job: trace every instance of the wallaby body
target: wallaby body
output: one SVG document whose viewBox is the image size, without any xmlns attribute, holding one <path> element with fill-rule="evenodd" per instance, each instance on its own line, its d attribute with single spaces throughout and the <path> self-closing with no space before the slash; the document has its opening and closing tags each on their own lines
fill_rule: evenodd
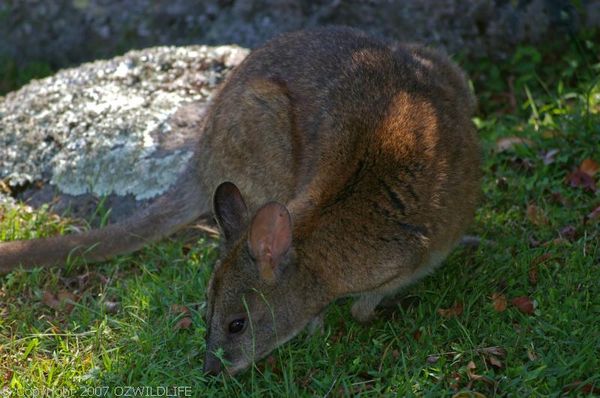
<svg viewBox="0 0 600 398">
<path fill-rule="evenodd" d="M 193 163 L 174 191 L 148 210 L 117 226 L 72 237 L 0 244 L 0 271 L 8 271 L 18 265 L 46 265 L 59 263 L 78 245 L 86 259 L 98 260 L 141 247 L 145 241 L 159 238 L 212 209 L 223 233 L 222 254 L 207 289 L 207 353 L 204 369 L 216 374 L 224 367 L 213 353 L 221 347 L 230 372 L 240 371 L 298 333 L 331 302 L 343 296 L 358 296 L 352 311 L 357 320 L 369 320 L 378 302 L 439 264 L 459 240 L 474 215 L 480 174 L 478 141 L 470 117 L 475 104 L 461 71 L 444 56 L 422 47 L 386 44 L 349 28 L 326 28 L 283 35 L 252 52 L 230 76 L 216 95 L 206 117 Z"/>
</svg>

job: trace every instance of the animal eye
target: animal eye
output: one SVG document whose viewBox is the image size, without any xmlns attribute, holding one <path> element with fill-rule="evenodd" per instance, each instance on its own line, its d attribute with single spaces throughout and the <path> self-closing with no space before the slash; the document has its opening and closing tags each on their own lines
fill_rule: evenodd
<svg viewBox="0 0 600 398">
<path fill-rule="evenodd" d="M 234 334 L 240 333 L 244 328 L 245 324 L 245 319 L 243 318 L 239 318 L 241 319 L 236 319 L 229 323 L 229 333 Z"/>
</svg>

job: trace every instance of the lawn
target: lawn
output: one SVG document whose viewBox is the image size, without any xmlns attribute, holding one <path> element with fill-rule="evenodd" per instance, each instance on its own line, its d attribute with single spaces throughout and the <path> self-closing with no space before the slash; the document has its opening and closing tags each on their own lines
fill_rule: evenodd
<svg viewBox="0 0 600 398">
<path fill-rule="evenodd" d="M 600 42 L 597 32 L 585 32 L 562 43 L 549 43 L 540 48 L 518 47 L 510 58 L 501 62 L 456 58 L 469 73 L 481 107 L 474 121 L 482 136 L 484 177 L 481 204 L 470 233 L 485 239 L 477 248 L 458 247 L 437 272 L 403 292 L 398 306 L 379 310 L 379 318 L 366 327 L 350 319 L 348 299 L 329 306 L 323 334 L 301 335 L 238 377 L 202 375 L 205 326 L 202 316 L 206 286 L 217 252 L 217 242 L 207 236 L 186 234 L 151 246 L 138 253 L 98 265 L 84 265 L 73 259 L 66 269 L 16 271 L 0 278 L 0 397 L 43 396 L 225 396 L 396 396 L 515 397 L 600 395 L 600 190 L 597 185 L 600 156 Z M 23 239 L 79 231 L 86 223 L 49 214 L 45 209 L 0 208 L 0 240 Z M 22 76 L 12 68 L 7 76 Z M 3 83 L 13 88 L 18 82 Z"/>
</svg>

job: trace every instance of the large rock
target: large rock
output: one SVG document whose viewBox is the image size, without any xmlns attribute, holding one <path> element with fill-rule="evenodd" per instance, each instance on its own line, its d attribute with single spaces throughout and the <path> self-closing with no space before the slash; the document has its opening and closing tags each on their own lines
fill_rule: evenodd
<svg viewBox="0 0 600 398">
<path fill-rule="evenodd" d="M 377 35 L 398 40 L 410 40 L 445 46 L 451 53 L 462 51 L 475 55 L 496 57 L 511 51 L 517 43 L 533 43 L 568 38 L 567 34 L 583 26 L 600 27 L 600 0 L 518 0 L 417 0 L 413 1 L 385 0 L 179 0 L 162 1 L 142 0 L 56 0 L 49 1 L 20 0 L 0 2 L 0 56 L 6 55 L 20 63 L 35 61 L 49 62 L 54 68 L 117 54 L 129 48 L 171 44 L 236 44 L 253 48 L 279 32 L 320 25 L 337 24 L 355 26 Z"/>
<path fill-rule="evenodd" d="M 0 98 L 0 178 L 15 195 L 35 206 L 44 203 L 54 203 L 54 211 L 61 212 L 68 209 L 76 215 L 89 215 L 98 204 L 98 198 L 106 197 L 115 217 L 119 217 L 167 190 L 190 159 L 204 111 L 211 94 L 230 69 L 239 64 L 248 51 L 234 46 L 211 47 L 201 46 L 161 47 L 131 52 L 107 61 L 98 61 L 62 71 L 51 77 L 32 82 L 17 91 Z"/>
</svg>

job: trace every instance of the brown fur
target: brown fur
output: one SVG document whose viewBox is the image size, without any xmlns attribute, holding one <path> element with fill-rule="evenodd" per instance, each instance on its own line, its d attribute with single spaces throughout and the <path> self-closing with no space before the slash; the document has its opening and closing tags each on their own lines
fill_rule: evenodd
<svg viewBox="0 0 600 398">
<path fill-rule="evenodd" d="M 459 240 L 473 216 L 479 189 L 479 152 L 477 136 L 470 119 L 475 103 L 461 71 L 442 54 L 417 46 L 384 43 L 352 29 L 326 28 L 283 35 L 251 53 L 227 80 L 211 105 L 190 174 L 180 187 L 186 199 L 198 194 L 195 205 L 188 204 L 178 217 L 179 221 L 189 220 L 208 209 L 206 193 L 216 191 L 213 210 L 224 234 L 222 257 L 214 271 L 208 289 L 206 370 L 215 373 L 223 368 L 213 352 L 222 347 L 230 372 L 241 370 L 299 332 L 333 300 L 350 295 L 359 297 L 351 312 L 358 320 L 368 320 L 379 301 L 438 265 Z M 13 248 L 14 243 L 0 244 L 0 271 L 8 271 L 19 262 L 27 262 L 27 251 Z M 230 334 L 235 320 L 243 320 L 244 330 Z M 178 211 L 165 201 L 157 212 Z M 7 262 L 3 256 L 12 249 L 18 253 Z M 108 235 L 98 235 L 101 241 L 115 239 Z M 127 251 L 122 248 L 108 254 Z"/>
</svg>

